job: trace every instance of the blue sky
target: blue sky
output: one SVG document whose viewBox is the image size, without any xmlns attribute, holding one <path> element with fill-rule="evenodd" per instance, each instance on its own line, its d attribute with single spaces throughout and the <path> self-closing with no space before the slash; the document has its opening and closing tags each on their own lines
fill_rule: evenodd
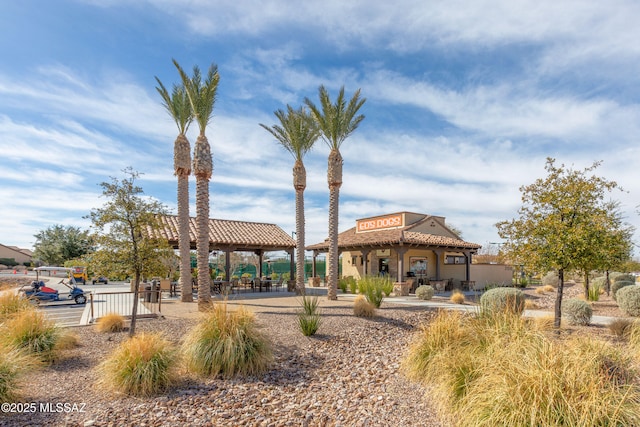
<svg viewBox="0 0 640 427">
<path fill-rule="evenodd" d="M 353 227 L 357 218 L 406 210 L 443 216 L 463 233 L 463 239 L 484 245 L 499 240 L 494 223 L 515 217 L 521 201 L 519 188 L 543 176 L 546 156 L 579 169 L 603 160 L 597 174 L 618 182 L 627 192 L 612 195 L 621 202 L 626 221 L 640 229 L 640 182 L 638 171 L 640 123 L 640 3 L 632 1 L 429 1 L 325 0 L 321 1 L 109 0 L 22 1 L 0 3 L 0 193 L 0 243 L 32 248 L 35 233 L 55 224 L 89 227 L 86 215 L 104 202 L 99 185 L 129 166 L 142 173 L 141 187 L 175 212 L 177 183 L 172 170 L 172 146 L 178 131 L 159 101 L 154 75 L 168 87 L 179 80 L 171 58 L 187 69 L 218 64 L 220 75 L 218 98 L 207 134 L 213 152 L 214 174 L 210 183 L 211 217 L 275 223 L 287 231 L 295 230 L 292 159 L 258 123 L 275 124 L 274 111 L 289 104 L 297 108 L 307 96 L 316 101 L 318 87 L 323 83 L 334 97 L 343 84 L 350 95 L 359 87 L 367 101 L 361 111 L 367 117 L 342 147 L 344 174 L 340 203 L 340 231 Z M 317 243 L 327 237 L 328 201 L 326 174 L 327 147 L 320 142 L 305 159 L 309 182 L 305 193 L 307 244 Z M 191 179 L 191 215 L 195 215 L 195 178 Z M 194 144 L 197 125 L 188 134 Z"/>
</svg>

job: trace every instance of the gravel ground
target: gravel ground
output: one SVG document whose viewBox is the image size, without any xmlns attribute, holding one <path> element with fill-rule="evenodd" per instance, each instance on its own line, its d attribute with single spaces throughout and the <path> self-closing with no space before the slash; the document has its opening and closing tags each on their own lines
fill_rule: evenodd
<svg viewBox="0 0 640 427">
<path fill-rule="evenodd" d="M 245 301 L 249 308 L 256 312 L 256 319 L 272 342 L 275 358 L 272 368 L 262 376 L 231 379 L 216 378 L 201 379 L 186 374 L 166 394 L 144 399 L 113 395 L 98 388 L 95 367 L 127 337 L 127 333 L 99 334 L 90 326 L 71 329 L 79 338 L 79 347 L 67 351 L 51 366 L 28 375 L 22 390 L 22 403 L 36 403 L 36 413 L 0 413 L 0 426 L 376 426 L 443 426 L 430 405 L 425 389 L 407 380 L 399 370 L 399 363 L 417 326 L 436 314 L 433 309 L 421 309 L 384 303 L 374 320 L 353 317 L 351 303 L 331 304 L 322 298 L 323 323 L 315 337 L 304 337 L 296 326 L 296 307 L 280 307 L 265 300 Z M 138 331 L 161 331 L 176 344 L 197 321 L 196 304 L 189 304 L 190 312 L 184 312 L 161 319 L 138 321 Z M 604 294 L 599 302 L 593 303 L 594 315 L 623 316 L 613 300 Z M 534 288 L 526 288 L 525 292 L 539 309 L 553 311 L 555 293 L 536 294 Z M 567 285 L 563 298 L 579 297 L 583 291 L 582 285 Z M 65 412 L 68 407 L 57 412 L 56 404 L 68 404 L 73 411 Z"/>
<path fill-rule="evenodd" d="M 323 323 L 315 337 L 305 338 L 296 326 L 295 308 L 258 312 L 255 317 L 273 344 L 275 360 L 271 369 L 264 375 L 246 378 L 226 379 L 219 377 L 203 379 L 186 375 L 166 394 L 151 398 L 141 399 L 109 394 L 96 387 L 96 366 L 126 337 L 127 333 L 99 334 L 90 327 L 75 328 L 81 346 L 64 352 L 64 358 L 43 370 L 29 375 L 22 391 L 22 402 L 40 404 L 77 404 L 78 411 L 57 413 L 46 411 L 24 414 L 0 414 L 0 426 L 174 426 L 179 425 L 202 426 L 438 426 L 442 425 L 430 407 L 424 389 L 404 378 L 399 369 L 399 363 L 416 326 L 433 315 L 435 311 L 387 305 L 383 304 L 375 319 L 365 319 L 353 317 L 351 305 L 323 307 Z M 155 320 L 141 320 L 138 324 L 138 331 L 161 331 L 177 343 L 197 320 L 193 318 L 166 318 Z"/>
</svg>

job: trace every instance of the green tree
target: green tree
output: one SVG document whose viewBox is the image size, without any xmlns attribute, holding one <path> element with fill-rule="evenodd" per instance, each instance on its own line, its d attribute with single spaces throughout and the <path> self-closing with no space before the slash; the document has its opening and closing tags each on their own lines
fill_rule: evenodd
<svg viewBox="0 0 640 427">
<path fill-rule="evenodd" d="M 210 274 L 208 261 L 209 257 L 209 184 L 213 171 L 213 163 L 210 146 L 205 133 L 207 125 L 211 119 L 216 98 L 219 79 L 219 74 L 216 65 L 212 64 L 209 69 L 206 78 L 202 77 L 199 67 L 194 66 L 193 74 L 190 78 L 174 59 L 174 64 L 177 68 L 187 93 L 192 112 L 199 127 L 199 132 L 194 149 L 193 164 L 193 171 L 196 178 L 196 214 L 198 286 L 198 305 L 200 310 L 206 310 L 211 303 L 210 284 Z"/>
<path fill-rule="evenodd" d="M 166 260 L 172 258 L 173 252 L 166 240 L 154 238 L 154 230 L 161 227 L 157 216 L 166 215 L 166 208 L 159 202 L 143 196 L 143 189 L 135 184 L 139 174 L 128 167 L 123 172 L 130 177 L 120 180 L 111 177 L 111 182 L 104 182 L 100 184 L 103 189 L 103 195 L 107 200 L 103 207 L 92 210 L 90 214 L 98 247 L 92 258 L 97 268 L 113 276 L 124 275 L 134 278 L 134 294 L 130 337 L 135 334 L 139 289 L 142 277 L 165 276 L 167 271 Z"/>
<path fill-rule="evenodd" d="M 336 102 L 332 103 L 328 91 L 324 86 L 320 86 L 319 91 L 320 109 L 309 98 L 305 98 L 305 103 L 309 108 L 321 131 L 322 138 L 330 149 L 328 164 L 327 176 L 329 191 L 329 247 L 327 260 L 328 264 L 328 299 L 337 300 L 338 268 L 339 256 L 338 247 L 339 193 L 342 182 L 343 159 L 340 152 L 340 148 L 343 142 L 354 132 L 365 117 L 364 115 L 358 115 L 359 110 L 365 102 L 365 98 L 360 99 L 360 88 L 356 91 L 347 104 L 345 97 L 344 85 L 340 90 Z"/>
<path fill-rule="evenodd" d="M 608 279 L 608 272 L 620 266 L 631 257 L 633 228 L 623 223 L 622 214 L 619 209 L 619 203 L 615 201 L 604 202 L 602 211 L 594 214 L 591 218 L 587 219 L 583 240 L 583 244 L 576 253 L 578 269 L 582 272 L 584 279 L 584 293 L 587 300 L 589 293 L 589 275 L 593 270 L 606 271 L 607 279 L 605 286 L 608 294 L 610 290 L 610 284 Z"/>
<path fill-rule="evenodd" d="M 597 162 L 581 171 L 569 169 L 563 165 L 556 167 L 555 159 L 547 158 L 545 169 L 548 174 L 546 178 L 536 180 L 533 184 L 521 187 L 523 205 L 519 210 L 519 218 L 497 223 L 498 233 L 506 241 L 503 246 L 510 258 L 526 265 L 528 269 L 545 271 L 557 270 L 559 278 L 555 308 L 554 327 L 560 328 L 564 277 L 565 272 L 579 269 L 586 246 L 594 232 L 593 224 L 600 218 L 606 218 L 610 207 L 604 199 L 606 194 L 619 187 L 617 183 L 591 174 L 601 163 Z"/>
<path fill-rule="evenodd" d="M 54 225 L 34 235 L 36 239 L 34 246 L 34 258 L 39 259 L 47 265 L 58 266 L 62 266 L 66 261 L 77 258 L 89 253 L 94 249 L 92 241 L 88 230 L 82 230 L 78 227 L 58 225 Z"/>
<path fill-rule="evenodd" d="M 306 171 L 303 161 L 305 154 L 310 151 L 321 133 L 312 116 L 303 108 L 295 110 L 287 104 L 287 111 L 278 110 L 274 113 L 281 124 L 270 127 L 260 124 L 265 129 L 273 135 L 283 148 L 287 150 L 294 157 L 293 176 L 293 184 L 296 194 L 296 245 L 297 249 L 296 266 L 296 291 L 297 295 L 304 294 L 305 232 L 304 197 L 304 191 L 306 187 Z"/>
<path fill-rule="evenodd" d="M 158 84 L 157 90 L 163 101 L 163 105 L 176 124 L 179 133 L 174 143 L 174 173 L 178 178 L 177 194 L 178 216 L 178 225 L 180 264 L 181 302 L 193 302 L 192 287 L 192 279 L 190 261 L 189 210 L 189 188 L 188 181 L 191 170 L 191 162 L 190 143 L 185 135 L 193 119 L 192 109 L 184 86 L 174 85 L 171 95 L 160 80 L 156 77 Z"/>
</svg>

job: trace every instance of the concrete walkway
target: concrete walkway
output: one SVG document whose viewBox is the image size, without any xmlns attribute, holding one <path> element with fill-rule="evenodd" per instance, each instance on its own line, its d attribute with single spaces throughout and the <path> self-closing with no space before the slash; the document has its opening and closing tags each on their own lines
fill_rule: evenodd
<svg viewBox="0 0 640 427">
<path fill-rule="evenodd" d="M 249 293 L 230 294 L 226 299 L 229 305 L 241 305 L 255 312 L 300 308 L 300 298 L 291 292 L 253 292 Z M 476 313 L 479 309 L 478 305 L 470 301 L 478 300 L 480 295 L 478 292 L 464 292 L 467 303 L 463 304 L 454 304 L 449 301 L 452 292 L 437 294 L 430 300 L 419 300 L 414 295 L 385 297 L 382 304 L 394 304 L 435 309 L 463 310 Z M 163 298 L 162 307 L 162 315 L 166 317 L 197 317 L 199 313 L 197 303 L 181 303 L 179 297 Z M 319 296 L 320 307 L 352 306 L 356 295 L 342 292 L 338 290 L 338 300 L 332 301 L 326 299 L 327 288 L 306 287 L 306 295 Z M 554 317 L 553 311 L 539 310 L 524 310 L 524 317 Z M 616 317 L 593 316 L 590 324 L 604 326 L 614 321 Z M 215 300 L 220 301 L 224 299 L 218 296 Z"/>
</svg>

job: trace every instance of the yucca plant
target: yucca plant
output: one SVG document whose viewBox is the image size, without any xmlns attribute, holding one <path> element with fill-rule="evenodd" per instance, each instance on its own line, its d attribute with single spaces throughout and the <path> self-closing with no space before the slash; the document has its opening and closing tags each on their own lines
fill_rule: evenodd
<svg viewBox="0 0 640 427">
<path fill-rule="evenodd" d="M 261 373 L 267 370 L 273 359 L 271 345 L 267 338 L 258 328 L 253 313 L 242 307 L 234 311 L 229 311 L 226 302 L 214 304 L 212 309 L 204 313 L 199 323 L 187 336 L 182 346 L 182 350 L 189 370 L 202 375 L 213 376 L 220 374 L 226 377 L 238 375 L 252 375 Z"/>
<path fill-rule="evenodd" d="M 299 313 L 298 318 L 298 322 L 300 329 L 304 336 L 311 336 L 315 334 L 318 330 L 321 324 L 321 318 L 319 314 L 311 315 L 307 315 L 303 313 Z"/>
<path fill-rule="evenodd" d="M 318 309 L 319 305 L 318 297 L 311 297 L 303 296 L 300 303 L 302 310 L 298 315 L 298 323 L 303 335 L 308 336 L 314 335 L 320 327 L 321 321 L 320 313 Z"/>
<path fill-rule="evenodd" d="M 137 396 L 148 396 L 160 393 L 168 388 L 173 382 L 175 378 L 175 370 L 178 353 L 172 343 L 165 339 L 162 335 L 142 333 L 134 336 L 121 343 L 119 347 L 98 367 L 100 374 L 100 384 L 107 389 L 120 393 Z"/>
<path fill-rule="evenodd" d="M 317 297 L 311 297 L 303 296 L 300 300 L 300 304 L 303 310 L 303 313 L 309 315 L 313 315 L 318 313 L 319 301 Z"/>
</svg>

